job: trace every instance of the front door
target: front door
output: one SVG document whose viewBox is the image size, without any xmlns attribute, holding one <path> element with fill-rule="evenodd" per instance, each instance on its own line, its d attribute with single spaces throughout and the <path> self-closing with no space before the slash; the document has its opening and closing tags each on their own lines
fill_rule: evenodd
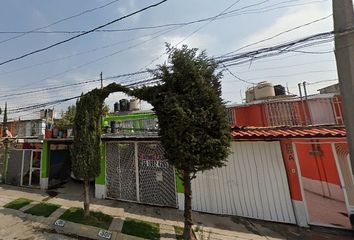
<svg viewBox="0 0 354 240">
<path fill-rule="evenodd" d="M 135 158 L 135 147 L 134 143 L 128 143 L 106 143 L 107 157 L 106 167 L 107 181 L 107 196 L 115 199 L 131 201 L 137 201 L 136 171 Z"/>
<path fill-rule="evenodd" d="M 311 144 L 303 143 L 295 143 L 298 158 L 301 175 L 301 179 L 303 191 L 308 213 L 309 223 L 314 225 L 318 225 L 345 228 L 351 228 L 346 207 L 344 194 L 337 167 L 335 158 L 333 154 L 331 144 L 323 143 L 325 144 L 315 143 Z"/>
<path fill-rule="evenodd" d="M 29 149 L 27 150 L 23 150 L 22 158 L 21 175 L 21 181 L 20 185 L 27 186 L 39 186 L 40 184 L 40 178 L 41 158 L 42 152 L 43 151 L 34 149 L 35 150 Z"/>
</svg>

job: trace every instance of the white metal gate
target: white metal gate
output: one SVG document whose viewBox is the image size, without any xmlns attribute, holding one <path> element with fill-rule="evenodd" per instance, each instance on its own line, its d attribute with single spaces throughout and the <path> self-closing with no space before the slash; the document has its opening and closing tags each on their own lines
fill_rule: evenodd
<svg viewBox="0 0 354 240">
<path fill-rule="evenodd" d="M 41 166 L 41 162 L 42 150 L 38 149 L 10 149 L 8 155 L 9 155 L 8 159 L 6 176 L 5 183 L 13 185 L 28 186 L 39 186 L 40 182 Z"/>
<path fill-rule="evenodd" d="M 163 149 L 160 143 L 156 142 L 110 142 L 106 144 L 106 175 L 107 197 L 115 199 L 133 201 L 149 204 L 175 207 L 177 206 L 176 193 L 175 176 L 174 169 L 163 156 Z"/>
<path fill-rule="evenodd" d="M 290 223 L 296 223 L 290 196 L 289 188 L 279 142 L 232 142 L 232 152 L 228 159 L 227 166 L 197 174 L 197 178 L 192 181 L 192 204 L 193 210 L 204 212 L 219 214 L 235 215 L 240 216 L 272 221 Z"/>
</svg>

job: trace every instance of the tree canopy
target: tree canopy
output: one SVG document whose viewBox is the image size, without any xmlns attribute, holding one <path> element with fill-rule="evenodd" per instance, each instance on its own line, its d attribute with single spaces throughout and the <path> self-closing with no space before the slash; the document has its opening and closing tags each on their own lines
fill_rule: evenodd
<svg viewBox="0 0 354 240">
<path fill-rule="evenodd" d="M 62 113 L 62 117 L 58 123 L 59 127 L 59 128 L 63 129 L 67 129 L 68 128 L 73 127 L 75 115 L 76 113 L 76 106 L 74 105 L 70 106 L 69 106 L 66 112 Z"/>
<path fill-rule="evenodd" d="M 100 172 L 100 155 L 101 133 L 101 117 L 103 109 L 103 103 L 110 93 L 118 91 L 128 91 L 125 87 L 113 83 L 102 89 L 95 89 L 81 96 L 76 105 L 76 113 L 74 117 L 74 127 L 73 125 L 74 140 L 72 150 L 72 165 L 75 176 L 79 178 L 88 180 L 98 176 Z"/>
<path fill-rule="evenodd" d="M 130 94 L 147 101 L 152 104 L 157 115 L 159 122 L 161 142 L 166 151 L 166 157 L 177 169 L 195 173 L 198 171 L 210 169 L 223 166 L 229 153 L 229 147 L 231 138 L 229 125 L 227 119 L 226 109 L 223 101 L 221 97 L 221 86 L 220 82 L 221 74 L 215 72 L 217 65 L 214 61 L 209 59 L 204 51 L 198 55 L 197 49 L 189 49 L 184 45 L 181 49 L 167 48 L 170 53 L 169 60 L 169 65 L 165 64 L 158 67 L 154 74 L 156 78 L 161 79 L 161 83 L 157 86 L 143 88 L 130 91 Z"/>
<path fill-rule="evenodd" d="M 182 173 L 185 190 L 185 218 L 184 239 L 190 239 L 192 222 L 191 217 L 191 179 L 195 178 L 197 172 L 223 166 L 228 156 L 231 137 L 225 106 L 221 96 L 221 73 L 215 73 L 217 65 L 214 61 L 208 58 L 205 52 L 198 53 L 197 49 L 188 49 L 186 45 L 179 49 L 167 47 L 169 53 L 168 64 L 160 65 L 157 70 L 152 72 L 156 78 L 161 80 L 159 84 L 135 89 L 129 89 L 118 84 L 113 83 L 101 89 L 95 89 L 88 93 L 81 96 L 76 105 L 77 112 L 74 121 L 73 168 L 75 176 L 85 179 L 85 189 L 88 189 L 88 179 L 98 176 L 100 169 L 100 140 L 101 134 L 100 119 L 104 100 L 110 93 L 120 91 L 149 102 L 153 106 L 159 121 L 159 133 L 166 157 L 171 164 Z M 85 190 L 85 195 L 87 200 L 89 190 Z M 85 207 L 85 212 L 88 213 L 88 207 Z M 83 205 L 87 206 L 88 200 Z"/>
</svg>

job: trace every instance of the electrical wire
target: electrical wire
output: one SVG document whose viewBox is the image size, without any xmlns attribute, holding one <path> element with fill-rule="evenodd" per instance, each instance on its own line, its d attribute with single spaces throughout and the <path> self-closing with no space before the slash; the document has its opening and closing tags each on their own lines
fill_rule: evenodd
<svg viewBox="0 0 354 240">
<path fill-rule="evenodd" d="M 37 53 L 42 52 L 57 46 L 73 40 L 93 32 L 96 30 L 103 28 L 117 22 L 127 18 L 135 15 L 139 13 L 158 6 L 162 4 L 168 0 L 163 0 L 155 4 L 150 5 L 141 9 L 113 20 L 102 25 L 96 27 L 90 30 L 86 31 L 82 33 L 66 39 L 55 43 L 43 48 L 38 49 L 27 53 L 17 57 L 6 60 L 2 62 L 0 62 L 0 66 L 9 63 L 29 56 Z"/>
<path fill-rule="evenodd" d="M 14 108 L 9 108 L 7 112 L 10 114 L 11 113 L 17 113 L 29 111 L 42 108 L 50 105 L 57 104 L 80 98 L 82 96 L 74 96 L 72 97 L 65 98 L 63 99 L 59 99 L 42 103 L 35 104 L 22 107 Z M 139 87 L 140 85 L 153 84 L 159 82 L 159 80 L 155 78 L 152 78 L 137 82 L 136 82 L 132 84 L 124 85 L 122 86 L 131 87 Z"/>
<path fill-rule="evenodd" d="M 177 27 L 173 27 L 171 28 L 157 31 L 151 34 L 142 35 L 142 36 L 121 41 L 119 41 L 99 47 L 79 52 L 65 56 L 53 59 L 39 63 L 29 65 L 12 70 L 3 72 L 0 72 L 0 76 L 8 74 L 13 73 L 32 68 L 64 60 L 74 57 L 79 56 L 90 53 L 96 52 L 96 51 L 116 46 L 124 43 L 128 43 L 137 40 L 141 39 L 145 39 L 147 37 L 153 37 L 157 34 L 159 34 L 159 36 L 162 36 L 161 32 L 165 34 L 169 32 L 177 29 Z"/>
<path fill-rule="evenodd" d="M 235 61 L 236 57 L 241 58 L 244 56 L 240 55 L 242 56 L 237 56 L 230 59 L 219 60 L 219 63 L 233 76 L 239 80 L 247 83 L 252 84 L 250 79 L 243 79 L 237 76 L 228 69 L 229 65 L 224 64 L 230 61 Z M 50 88 L 24 92 L 19 93 L 15 94 L 14 93 L 1 96 L 3 98 L 12 96 L 11 97 L 19 95 L 23 95 L 31 93 L 36 93 L 41 91 L 52 90 L 56 87 L 52 87 Z M 139 74 L 145 74 L 149 72 L 147 71 L 138 71 L 138 72 L 113 76 L 105 79 L 111 79 L 123 77 L 127 77 Z M 280 49 L 286 48 L 285 49 L 289 50 L 289 46 L 296 47 L 297 49 L 299 48 L 292 40 L 292 42 L 280 45 Z M 323 34 L 319 34 L 304 38 L 307 40 L 305 41 L 303 39 L 298 40 L 295 42 L 301 42 L 308 43 L 306 41 L 310 41 L 314 39 L 318 39 L 313 37 L 314 36 L 323 36 Z M 82 83 L 77 83 L 61 86 L 57 86 L 57 88 L 61 88 L 69 86 L 73 86 L 83 84 L 88 82 L 84 82 Z M 296 75 L 312 73 L 317 72 L 325 72 L 322 70 L 320 71 L 316 71 L 301 73 L 292 74 L 291 76 L 296 76 Z M 262 49 L 258 51 L 255 52 L 258 54 L 264 54 L 265 51 Z M 289 75 L 281 75 L 279 76 L 267 76 L 270 77 L 289 77 Z M 253 55 L 253 51 L 248 53 L 244 53 L 244 55 L 248 57 L 252 53 Z M 266 51 L 275 51 L 273 50 L 275 49 L 271 48 Z M 275 46 L 274 48 L 279 48 L 279 46 Z M 306 47 L 308 47 L 308 44 L 305 44 Z M 95 80 L 90 80 L 93 81 L 97 81 L 97 79 Z M 334 70 L 329 70 L 332 71 Z"/>
<path fill-rule="evenodd" d="M 321 61 L 313 61 L 300 64 L 286 65 L 279 66 L 275 67 L 257 68 L 248 70 L 246 71 L 241 71 L 237 73 L 247 73 L 251 72 L 266 71 L 280 69 L 285 69 L 297 67 L 304 66 L 308 66 L 313 64 L 329 62 L 336 62 L 333 60 L 325 60 Z M 236 65 L 235 67 L 237 67 Z"/>
<path fill-rule="evenodd" d="M 257 55 L 262 55 L 263 57 L 268 56 L 273 56 L 278 55 L 284 53 L 284 50 L 288 51 L 294 48 L 298 49 L 304 46 L 306 47 L 313 46 L 315 46 L 317 40 L 321 40 L 325 39 L 329 37 L 334 33 L 332 32 L 326 32 L 328 33 L 323 33 L 317 34 L 301 39 L 293 41 L 274 46 L 270 48 L 260 49 L 258 50 L 232 56 L 229 56 L 223 59 L 219 58 L 218 63 L 226 66 L 226 63 L 236 61 L 240 59 L 249 58 L 253 59 L 254 58 L 259 56 Z M 144 82 L 146 84 L 152 81 L 153 80 L 149 79 Z M 142 72 L 136 72 L 135 74 L 147 73 L 146 72 L 146 71 Z M 344 32 L 353 31 L 351 29 L 343 31 Z M 283 76 L 276 76 L 279 77 L 285 77 L 285 75 L 281 75 Z M 312 44 L 310 45 L 307 43 L 312 42 Z M 270 51 L 273 54 L 269 54 Z M 249 79 L 245 80 L 248 81 Z M 300 73 L 303 74 L 305 73 Z M 125 75 L 128 76 L 130 75 Z M 116 77 L 118 76 L 113 76 Z"/>
<path fill-rule="evenodd" d="M 216 16 L 214 16 L 205 18 L 191 21 L 187 22 L 175 23 L 171 23 L 159 25 L 151 26 L 136 27 L 119 29 L 98 29 L 93 32 L 121 32 L 141 30 L 146 30 L 160 28 L 175 26 L 186 25 L 198 23 L 211 20 Z M 33 30 L 31 31 L 0 31 L 0 34 L 12 34 L 25 33 L 30 34 L 28 33 L 35 34 L 76 34 L 86 32 L 83 30 L 74 30 L 70 31 L 64 30 L 42 31 Z M 245 13 L 241 11 L 255 6 L 258 6 L 270 1 L 271 0 L 266 0 L 261 2 L 249 5 L 230 11 L 226 12 L 222 14 L 214 20 L 221 19 L 231 17 L 238 16 L 237 12 L 240 12 L 240 15 L 244 15 Z M 286 3 L 290 3 L 296 1 L 302 1 L 300 0 L 293 0 L 289 1 L 285 1 L 270 5 L 265 8 L 273 7 L 279 5 Z M 310 2 L 296 5 L 288 5 L 282 7 L 291 7 L 303 5 L 307 5 L 318 2 L 323 2 L 321 1 L 314 1 Z M 263 10 L 266 8 L 261 9 L 257 9 L 249 10 L 247 11 Z M 48 27 L 48 26 L 41 28 L 42 29 Z M 271 10 L 278 9 L 275 8 Z"/>
<path fill-rule="evenodd" d="M 10 71 L 6 72 L 0 75 L 11 73 L 46 64 L 66 59 L 74 56 L 78 56 L 87 53 L 95 51 L 116 45 L 116 43 L 108 45 L 102 47 L 93 49 L 91 50 L 78 53 L 63 57 L 48 61 L 24 67 Z M 116 54 L 109 55 L 106 56 L 101 59 L 98 59 L 87 63 L 56 74 L 45 78 L 40 81 L 42 81 L 47 80 L 53 77 L 56 77 L 69 72 L 77 69 L 91 64 L 101 60 L 105 58 Z M 207 24 L 215 20 L 222 15 L 226 13 L 224 12 L 227 10 L 239 1 L 237 1 L 229 7 L 222 12 L 215 16 L 203 19 L 197 20 L 192 22 L 182 23 L 183 25 L 186 24 L 194 23 L 209 20 Z M 274 38 L 283 34 L 299 28 L 304 27 L 319 21 L 326 19 L 328 17 L 324 17 L 294 28 L 283 32 L 272 37 L 273 38 Z M 230 11 L 231 12 L 233 12 L 237 10 L 244 9 L 254 6 L 262 4 L 270 0 L 268 0 L 259 3 L 246 6 L 245 7 Z M 155 61 L 162 57 L 165 54 L 162 54 L 162 55 L 150 62 L 146 67 L 150 65 Z M 167 26 L 178 25 L 176 24 L 171 24 L 167 25 L 164 26 Z M 279 4 L 289 2 L 287 1 L 279 3 Z M 184 40 L 180 42 L 180 43 L 187 39 L 185 38 Z M 122 43 L 122 41 L 121 41 L 117 43 Z M 137 45 L 133 45 L 134 48 Z M 133 47 L 129 47 L 130 50 Z M 117 53 L 122 52 L 121 50 Z M 193 31 L 195 32 L 191 34 L 193 34 L 197 31 Z M 200 28 L 196 30 L 200 30 Z M 206 25 L 202 26 L 203 27 Z"/>
<path fill-rule="evenodd" d="M 55 74 L 53 75 L 48 76 L 39 80 L 33 83 L 35 83 L 41 83 L 46 80 L 52 79 L 52 78 L 60 76 L 73 71 L 87 66 L 92 64 L 96 63 L 105 59 L 135 48 L 153 40 L 165 34 L 167 33 L 165 32 L 170 32 L 176 29 L 168 29 L 168 30 L 161 33 L 151 38 L 141 42 L 127 47 L 114 52 L 97 58 L 86 62 L 82 64 L 75 66 L 71 67 L 71 68 Z M 25 87 L 31 85 L 33 85 L 34 84 L 32 83 L 30 84 L 23 86 Z"/>
<path fill-rule="evenodd" d="M 250 44 L 245 45 L 233 51 L 226 54 L 224 55 L 229 55 L 233 53 L 237 52 L 246 48 L 268 41 L 290 32 L 294 31 L 307 26 L 314 24 L 327 19 L 333 15 L 331 14 L 330 14 L 326 16 L 306 23 L 286 30 L 272 36 L 261 40 L 259 41 L 254 42 Z"/>
<path fill-rule="evenodd" d="M 239 77 L 235 74 L 226 66 L 224 66 L 226 65 L 222 63 L 221 65 L 223 66 L 225 70 L 235 78 L 240 81 L 248 84 L 253 84 L 254 86 L 254 83 L 247 80 L 243 79 Z"/>
<path fill-rule="evenodd" d="M 305 82 L 309 85 L 312 85 L 326 82 L 339 81 L 336 77 L 335 79 L 329 79 L 321 80 L 313 82 Z"/>
<path fill-rule="evenodd" d="M 56 21 L 52 23 L 45 26 L 33 29 L 29 31 L 21 32 L 17 32 L 21 34 L 8 38 L 4 40 L 0 41 L 0 44 L 7 42 L 11 40 L 19 38 L 27 34 L 36 32 L 36 31 L 50 27 L 65 21 L 78 17 L 83 15 L 106 7 L 110 5 L 119 1 L 121 0 L 115 0 L 101 6 L 86 10 L 80 13 L 64 18 Z"/>
</svg>

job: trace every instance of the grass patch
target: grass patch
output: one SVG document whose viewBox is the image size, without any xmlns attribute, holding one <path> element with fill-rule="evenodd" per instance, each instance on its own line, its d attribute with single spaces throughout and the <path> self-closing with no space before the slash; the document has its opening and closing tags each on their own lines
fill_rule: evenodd
<svg viewBox="0 0 354 240">
<path fill-rule="evenodd" d="M 73 208 L 70 208 L 60 216 L 60 219 L 82 224 L 88 225 L 104 229 L 108 229 L 113 219 L 113 217 L 100 212 L 94 212 L 90 211 L 90 216 L 86 217 L 84 215 L 84 210 L 81 208 L 77 208 L 71 207 Z"/>
<path fill-rule="evenodd" d="M 183 228 L 178 226 L 174 226 L 175 233 L 176 235 L 176 239 L 179 240 L 183 240 L 183 230 L 184 230 Z"/>
<path fill-rule="evenodd" d="M 34 215 L 39 216 L 49 217 L 53 212 L 59 208 L 60 208 L 60 205 L 53 204 L 49 203 L 40 203 L 36 205 L 35 205 L 24 212 L 26 213 Z"/>
<path fill-rule="evenodd" d="M 142 238 L 156 240 L 160 239 L 159 228 L 159 224 L 143 221 L 138 220 L 129 218 L 128 218 L 124 221 L 123 225 L 122 230 L 121 232 L 125 234 L 131 235 Z"/>
<path fill-rule="evenodd" d="M 15 200 L 13 201 L 12 201 L 4 206 L 6 208 L 14 209 L 18 210 L 27 205 L 31 203 L 33 201 L 25 198 L 19 198 Z"/>
</svg>

